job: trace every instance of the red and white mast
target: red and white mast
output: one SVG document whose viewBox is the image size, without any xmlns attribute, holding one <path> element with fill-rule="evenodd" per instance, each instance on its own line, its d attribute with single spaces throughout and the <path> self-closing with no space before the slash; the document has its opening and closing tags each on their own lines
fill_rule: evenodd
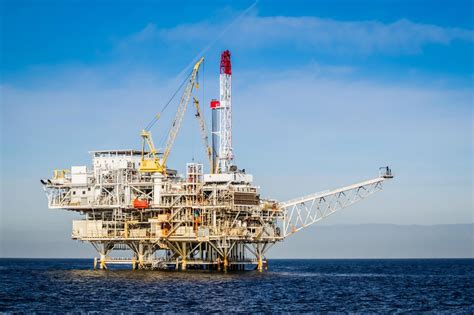
<svg viewBox="0 0 474 315">
<path fill-rule="evenodd" d="M 221 173 L 229 173 L 233 158 L 232 137 L 232 113 L 231 90 L 231 74 L 232 76 L 230 53 L 228 49 L 221 54 L 220 71 L 220 95 L 219 102 L 215 101 L 211 102 L 211 108 L 218 111 L 219 119 L 219 123 L 218 130 L 213 131 L 214 134 L 219 137 L 219 146 L 216 158 L 217 158 L 216 164 L 216 172 Z"/>
</svg>

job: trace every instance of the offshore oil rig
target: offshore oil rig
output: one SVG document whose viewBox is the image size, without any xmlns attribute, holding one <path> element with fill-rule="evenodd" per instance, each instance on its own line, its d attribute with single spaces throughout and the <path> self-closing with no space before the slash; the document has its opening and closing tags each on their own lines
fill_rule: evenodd
<svg viewBox="0 0 474 315">
<path fill-rule="evenodd" d="M 230 51 L 226 50 L 221 54 L 220 71 L 220 98 L 210 102 L 212 117 L 211 144 L 199 101 L 193 96 L 197 119 L 209 164 L 209 173 L 205 173 L 203 164 L 188 162 L 184 176 L 167 167 L 167 160 L 179 131 L 194 89 L 198 87 L 197 76 L 204 58 L 197 62 L 183 84 L 183 91 L 163 150 L 156 150 L 150 129 L 159 118 L 158 114 L 142 132 L 142 150 L 118 150 L 92 151 L 92 169 L 85 166 L 72 166 L 70 170 L 55 170 L 53 178 L 40 180 L 47 195 L 49 208 L 76 211 L 85 217 L 81 220 L 74 220 L 72 226 L 72 239 L 90 242 L 101 256 L 94 258 L 94 268 L 106 269 L 111 264 L 129 264 L 134 269 L 164 269 L 243 270 L 251 268 L 261 271 L 267 268 L 266 252 L 276 243 L 306 227 L 319 221 L 339 210 L 357 202 L 382 189 L 382 182 L 393 177 L 389 167 L 380 167 L 378 177 L 340 188 L 325 191 L 283 202 L 271 199 L 262 199 L 251 175 L 240 169 L 233 163 L 234 157 L 232 146 L 232 109 L 231 84 L 232 72 Z M 112 250 L 131 250 L 132 254 L 129 258 L 112 257 Z"/>
</svg>

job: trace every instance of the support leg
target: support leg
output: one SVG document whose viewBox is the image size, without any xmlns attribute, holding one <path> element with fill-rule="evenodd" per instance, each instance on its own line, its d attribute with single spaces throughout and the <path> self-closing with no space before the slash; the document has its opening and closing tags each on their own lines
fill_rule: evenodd
<svg viewBox="0 0 474 315">
<path fill-rule="evenodd" d="M 144 269 L 145 266 L 144 261 L 144 244 L 140 243 L 138 247 L 139 247 L 138 254 L 138 265 L 139 269 Z"/>
<path fill-rule="evenodd" d="M 107 269 L 106 263 L 107 257 L 108 252 L 113 249 L 114 245 L 113 243 L 103 242 L 91 242 L 91 243 L 100 255 L 99 266 L 101 270 Z M 94 266 L 96 269 L 97 264 L 97 260 L 95 260 Z"/>
<path fill-rule="evenodd" d="M 183 271 L 186 270 L 187 266 L 187 251 L 186 244 L 184 241 L 182 244 L 182 253 L 183 251 L 182 260 L 182 268 L 181 268 Z"/>
<path fill-rule="evenodd" d="M 106 255 L 105 253 L 101 253 L 100 256 L 100 269 L 103 270 L 107 269 L 106 262 Z"/>
<path fill-rule="evenodd" d="M 257 260 L 257 270 L 260 272 L 264 271 L 263 270 L 263 265 L 262 256 L 260 255 L 258 255 Z"/>
<path fill-rule="evenodd" d="M 229 257 L 225 256 L 223 262 L 223 271 L 226 272 L 227 272 L 229 264 L 228 258 Z"/>
</svg>

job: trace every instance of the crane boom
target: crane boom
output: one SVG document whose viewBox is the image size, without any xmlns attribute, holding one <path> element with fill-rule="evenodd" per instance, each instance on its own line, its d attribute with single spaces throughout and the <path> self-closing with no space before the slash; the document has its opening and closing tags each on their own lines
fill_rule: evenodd
<svg viewBox="0 0 474 315">
<path fill-rule="evenodd" d="M 200 109 L 199 102 L 196 98 L 193 98 L 194 103 L 196 108 L 196 113 L 195 115 L 198 120 L 200 128 L 201 137 L 204 145 L 206 149 L 206 152 L 208 159 L 210 167 L 210 173 L 214 175 L 214 168 L 212 154 L 212 150 L 209 144 L 207 128 L 206 129 L 205 121 Z"/>
<path fill-rule="evenodd" d="M 280 203 L 280 207 L 284 211 L 284 215 L 282 225 L 284 237 L 290 236 L 298 231 L 323 219 L 341 209 L 349 206 L 383 189 L 382 184 L 385 180 L 394 178 L 390 169 L 388 166 L 380 169 L 380 173 L 378 177 L 330 191 L 328 190 L 299 198 Z"/>
<path fill-rule="evenodd" d="M 187 85 L 186 84 L 185 90 L 181 98 L 176 115 L 169 133 L 164 152 L 161 165 L 164 167 L 166 164 L 167 159 L 171 151 L 171 149 L 178 133 L 189 101 L 193 87 L 194 87 L 198 71 L 200 66 L 204 59 L 201 57 L 194 67 L 191 75 Z"/>
<path fill-rule="evenodd" d="M 191 74 L 180 101 L 176 114 L 169 132 L 161 162 L 159 158 L 151 137 L 151 132 L 146 130 L 142 130 L 141 135 L 143 139 L 141 164 L 139 170 L 142 172 L 149 172 L 153 173 L 157 172 L 165 174 L 166 172 L 166 162 L 178 133 L 180 129 L 183 118 L 186 111 L 193 88 L 196 83 L 196 80 L 199 68 L 205 58 L 201 57 L 195 65 Z M 149 146 L 152 159 L 146 159 L 145 157 L 145 143 Z"/>
</svg>

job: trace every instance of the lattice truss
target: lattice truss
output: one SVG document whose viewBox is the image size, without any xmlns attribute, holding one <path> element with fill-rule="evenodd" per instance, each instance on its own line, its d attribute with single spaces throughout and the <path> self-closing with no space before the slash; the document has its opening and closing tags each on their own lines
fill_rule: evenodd
<svg viewBox="0 0 474 315">
<path fill-rule="evenodd" d="M 349 206 L 381 190 L 382 190 L 382 182 L 386 179 L 381 177 L 338 189 L 333 191 L 325 191 L 300 198 L 292 200 L 279 204 L 284 211 L 284 216 L 282 224 L 283 232 L 283 236 L 286 237 L 306 227 L 319 221 L 341 209 Z"/>
</svg>

